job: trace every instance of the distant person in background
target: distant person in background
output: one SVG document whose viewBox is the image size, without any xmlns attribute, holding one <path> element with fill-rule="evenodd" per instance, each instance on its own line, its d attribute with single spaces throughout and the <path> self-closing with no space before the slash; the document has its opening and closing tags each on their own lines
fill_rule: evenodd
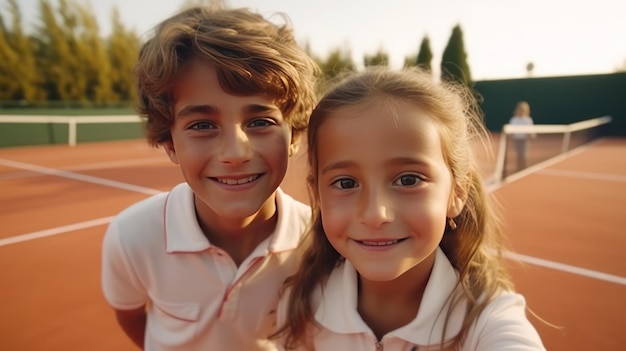
<svg viewBox="0 0 626 351">
<path fill-rule="evenodd" d="M 162 147 L 173 163 L 179 166 L 186 181 L 166 192 L 145 199 L 124 210 L 111 222 L 104 237 L 102 259 L 102 286 L 105 299 L 114 310 L 118 323 L 131 340 L 142 350 L 167 350 L 264 351 L 275 350 L 275 345 L 267 339 L 274 325 L 274 313 L 284 278 L 296 271 L 299 254 L 296 249 L 310 219 L 310 208 L 279 189 L 286 173 L 290 156 L 294 154 L 316 99 L 314 81 L 319 71 L 313 61 L 297 44 L 290 25 L 273 23 L 246 9 L 230 9 L 214 6 L 191 8 L 167 19 L 157 26 L 152 37 L 141 48 L 134 72 L 140 98 L 138 111 L 147 121 L 147 137 L 151 145 Z"/>
<path fill-rule="evenodd" d="M 516 155 L 517 171 L 524 170 L 527 166 L 528 148 L 528 137 L 535 137 L 535 134 L 525 133 L 513 133 L 514 147 Z M 533 120 L 531 116 L 530 105 L 525 101 L 519 101 L 516 106 L 513 117 L 512 116 L 508 124 L 517 125 L 533 125 Z"/>
</svg>

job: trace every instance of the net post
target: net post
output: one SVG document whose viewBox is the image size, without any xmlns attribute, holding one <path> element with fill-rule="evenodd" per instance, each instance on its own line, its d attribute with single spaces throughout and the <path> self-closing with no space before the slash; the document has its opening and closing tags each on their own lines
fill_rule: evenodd
<svg viewBox="0 0 626 351">
<path fill-rule="evenodd" d="M 499 184 L 503 181 L 505 157 L 506 151 L 506 146 L 507 140 L 506 131 L 507 123 L 502 128 L 499 139 L 499 147 L 496 161 L 496 165 L 494 173 L 494 178 Z"/>
<path fill-rule="evenodd" d="M 562 153 L 568 152 L 570 143 L 571 137 L 571 130 L 568 128 L 564 135 L 562 147 Z"/>
<path fill-rule="evenodd" d="M 77 137 L 76 138 L 77 130 L 77 122 L 75 118 L 69 118 L 68 121 L 68 142 L 69 146 L 73 147 L 76 145 L 76 141 Z"/>
</svg>

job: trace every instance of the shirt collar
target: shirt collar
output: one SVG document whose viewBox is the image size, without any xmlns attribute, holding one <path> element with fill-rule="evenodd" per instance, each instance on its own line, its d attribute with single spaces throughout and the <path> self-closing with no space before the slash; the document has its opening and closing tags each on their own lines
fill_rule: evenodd
<svg viewBox="0 0 626 351">
<path fill-rule="evenodd" d="M 415 319 L 408 324 L 390 333 L 385 337 L 396 337 L 401 338 L 412 344 L 425 345 L 440 341 L 445 325 L 445 320 L 449 305 L 449 297 L 456 287 L 458 280 L 457 273 L 441 249 L 437 248 L 435 262 L 421 302 L 419 311 Z M 357 272 L 347 260 L 341 268 L 335 269 L 331 274 L 324 287 L 318 287 L 315 294 L 320 303 L 315 313 L 315 320 L 326 328 L 334 332 L 344 334 L 370 332 L 368 327 L 362 320 L 357 311 Z M 465 303 L 460 303 L 455 309 L 450 319 L 446 334 L 446 340 L 451 338 L 459 332 L 464 317 Z"/>
<path fill-rule="evenodd" d="M 310 218 L 310 210 L 308 206 L 297 201 L 287 194 L 283 192 L 279 187 L 276 192 L 276 200 L 277 204 L 278 218 L 275 230 L 270 239 L 268 248 L 270 252 L 276 252 L 287 251 L 296 249 L 302 236 L 307 229 Z"/>
<path fill-rule="evenodd" d="M 211 244 L 204 234 L 197 221 L 194 200 L 193 192 L 187 183 L 181 183 L 172 189 L 168 195 L 165 207 L 165 226 L 166 252 L 170 253 L 179 252 L 198 252 L 212 248 Z M 302 217 L 295 210 L 295 206 L 307 206 L 298 202 L 278 188 L 276 192 L 276 197 L 278 217 L 275 232 L 259 246 L 267 243 L 267 248 L 271 252 L 285 251 L 295 249 L 299 242 L 302 233 L 306 226 L 302 222 Z M 260 247 L 256 249 L 266 250 Z"/>
<path fill-rule="evenodd" d="M 197 220 L 196 215 L 193 192 L 187 183 L 181 183 L 173 188 L 168 195 L 165 206 L 165 226 L 166 252 L 170 253 L 181 252 L 197 252 L 205 250 L 211 247 L 211 245 L 201 229 Z"/>
</svg>

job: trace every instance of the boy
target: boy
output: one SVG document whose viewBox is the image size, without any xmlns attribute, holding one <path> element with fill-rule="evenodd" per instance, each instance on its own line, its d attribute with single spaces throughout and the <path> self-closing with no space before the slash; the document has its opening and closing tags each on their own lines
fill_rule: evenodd
<svg viewBox="0 0 626 351">
<path fill-rule="evenodd" d="M 272 332 L 273 314 L 283 280 L 296 270 L 295 249 L 310 220 L 310 209 L 281 191 L 279 186 L 285 175 L 289 156 L 293 154 L 315 102 L 314 82 L 319 69 L 296 43 L 291 30 L 285 25 L 277 25 L 248 10 L 196 7 L 173 16 L 157 26 L 153 37 L 143 44 L 135 70 L 140 98 L 138 112 L 146 118 L 147 138 L 151 145 L 163 147 L 172 162 L 179 166 L 186 181 L 170 191 L 139 202 L 120 213 L 108 228 L 103 244 L 102 286 L 106 300 L 114 309 L 118 323 L 135 344 L 146 350 L 269 350 L 275 347 L 266 337 Z"/>
</svg>

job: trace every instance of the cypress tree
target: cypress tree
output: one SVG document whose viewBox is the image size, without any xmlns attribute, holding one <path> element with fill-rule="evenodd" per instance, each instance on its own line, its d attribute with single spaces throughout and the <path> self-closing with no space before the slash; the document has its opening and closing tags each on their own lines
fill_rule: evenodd
<svg viewBox="0 0 626 351">
<path fill-rule="evenodd" d="M 111 64 L 108 58 L 104 42 L 100 37 L 98 24 L 95 17 L 87 7 L 76 4 L 77 15 L 79 24 L 81 29 L 80 34 L 76 39 L 76 55 L 80 63 L 81 73 L 85 80 L 85 84 L 84 89 L 81 93 L 81 100 L 86 101 L 100 103 L 111 102 L 114 98 L 110 82 Z"/>
<path fill-rule="evenodd" d="M 471 75 L 469 66 L 467 62 L 467 54 L 464 47 L 463 36 L 462 29 L 458 23 L 453 29 L 452 34 L 449 40 L 442 56 L 441 69 L 441 76 L 442 80 L 454 80 L 468 86 L 471 85 Z"/>
<path fill-rule="evenodd" d="M 425 35 L 422 40 L 418 54 L 416 60 L 416 65 L 424 69 L 429 72 L 432 72 L 432 68 L 431 63 L 433 56 L 430 46 L 429 36 Z"/>
<path fill-rule="evenodd" d="M 0 99 L 5 100 L 13 100 L 32 101 L 43 98 L 43 92 L 39 86 L 39 78 L 40 74 L 37 71 L 31 40 L 27 37 L 23 31 L 19 8 L 16 0 L 8 0 L 8 7 L 11 17 L 11 28 L 9 29 L 4 23 L 3 19 L 0 17 L 0 81 L 2 81 L 0 91 Z"/>
<path fill-rule="evenodd" d="M 366 67 L 371 66 L 388 66 L 389 60 L 389 56 L 383 49 L 379 49 L 377 53 L 373 55 L 365 55 L 364 58 L 364 64 Z"/>
<path fill-rule="evenodd" d="M 137 59 L 140 45 L 140 38 L 132 31 L 125 28 L 121 21 L 119 14 L 118 9 L 114 8 L 112 15 L 112 32 L 108 38 L 107 53 L 111 67 L 109 83 L 117 101 L 133 101 L 137 98 L 137 93 L 135 89 L 135 81 L 132 73 L 132 69 Z"/>
</svg>

